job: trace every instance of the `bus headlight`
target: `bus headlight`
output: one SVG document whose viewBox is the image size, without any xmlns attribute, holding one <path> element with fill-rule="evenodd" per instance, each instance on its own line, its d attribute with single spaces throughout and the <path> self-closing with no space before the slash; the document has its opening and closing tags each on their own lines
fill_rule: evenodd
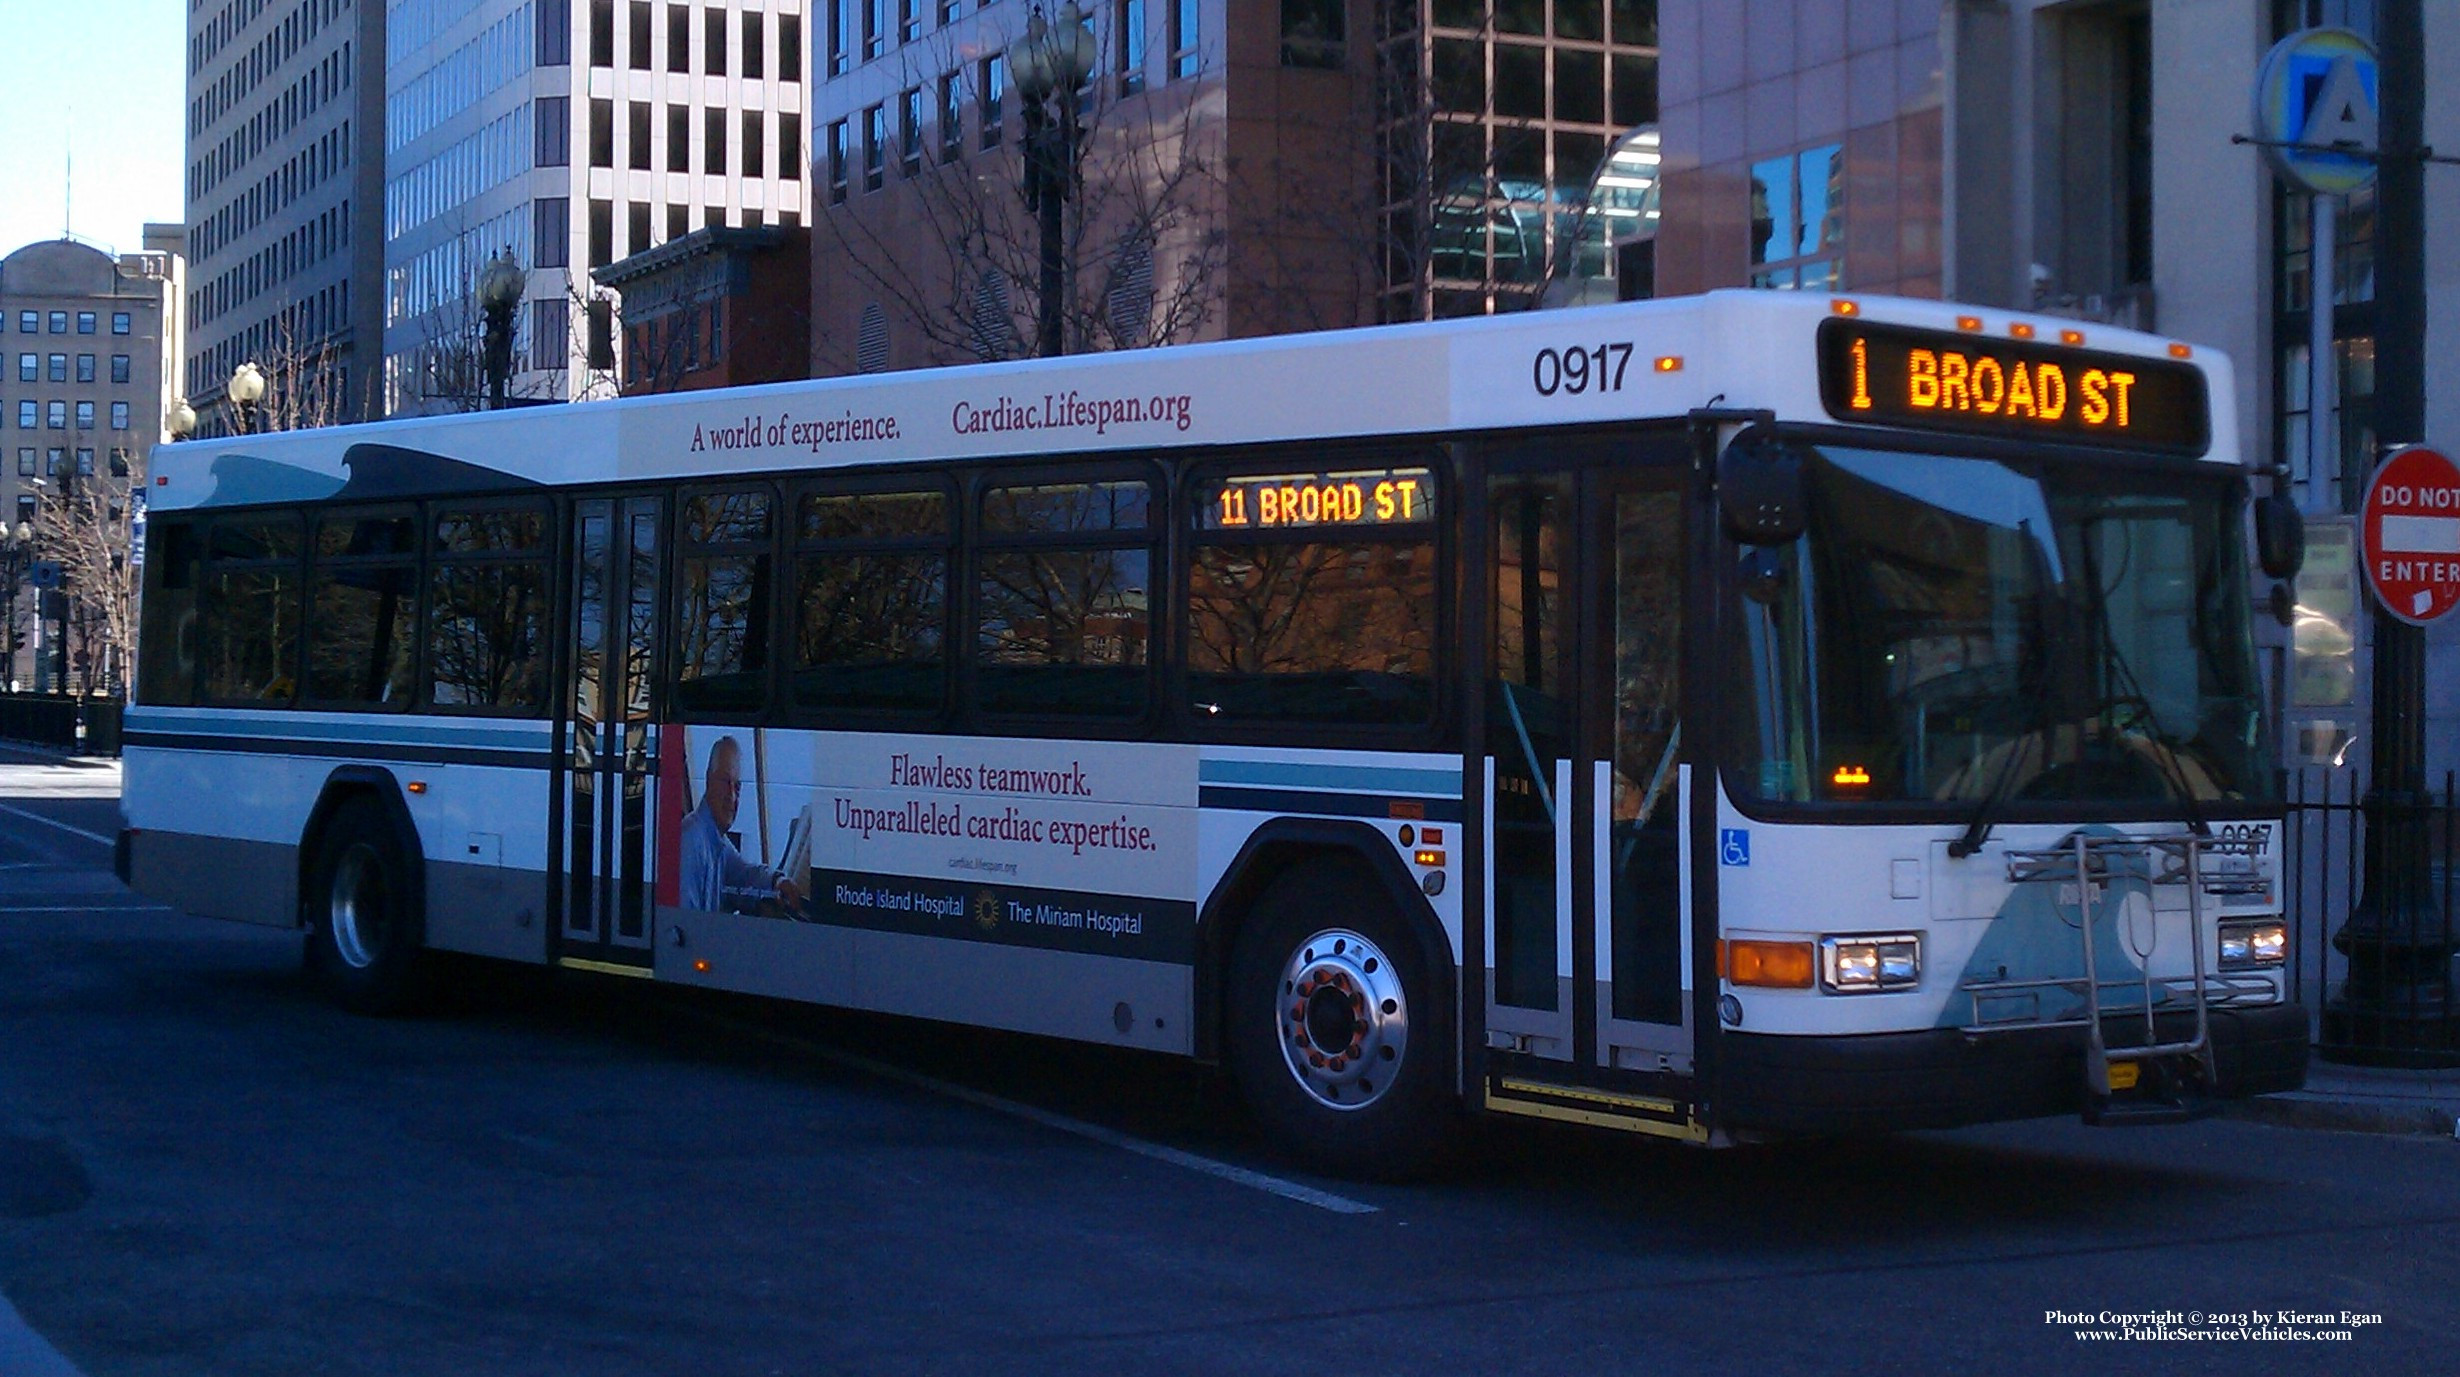
<svg viewBox="0 0 2460 1377">
<path fill-rule="evenodd" d="M 2219 967 L 2224 970 L 2277 966 L 2286 960 L 2286 930 L 2284 921 L 2274 920 L 2222 924 L 2219 930 Z"/>
<path fill-rule="evenodd" d="M 1913 988 L 1919 983 L 1921 967 L 1921 937 L 1917 933 L 1871 935 L 1827 936 L 1820 943 L 1823 988 L 1832 993 L 1848 994 L 1873 993 Z"/>
</svg>

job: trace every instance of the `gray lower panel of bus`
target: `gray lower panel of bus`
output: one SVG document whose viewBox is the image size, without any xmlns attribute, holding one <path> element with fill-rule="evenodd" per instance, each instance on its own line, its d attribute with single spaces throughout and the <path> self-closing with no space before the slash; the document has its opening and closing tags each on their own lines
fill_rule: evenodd
<svg viewBox="0 0 2460 1377">
<path fill-rule="evenodd" d="M 297 926 L 297 853 L 296 845 L 158 831 L 140 831 L 131 836 L 129 851 L 130 884 L 141 895 L 200 915 L 284 927 Z"/>
<path fill-rule="evenodd" d="M 546 958 L 547 926 L 546 920 L 547 876 L 540 871 L 430 860 L 425 872 L 427 894 L 426 945 L 434 949 L 539 963 Z"/>
<path fill-rule="evenodd" d="M 1186 965 L 732 915 L 664 912 L 660 916 L 655 975 L 666 981 L 1181 1054 L 1192 1051 L 1193 971 Z"/>
</svg>

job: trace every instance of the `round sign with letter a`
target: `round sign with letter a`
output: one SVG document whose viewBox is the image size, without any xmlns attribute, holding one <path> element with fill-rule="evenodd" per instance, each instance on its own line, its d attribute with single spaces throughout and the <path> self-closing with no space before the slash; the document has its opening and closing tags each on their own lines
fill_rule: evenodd
<svg viewBox="0 0 2460 1377">
<path fill-rule="evenodd" d="M 2420 444 L 2393 451 L 2379 466 L 2367 487 L 2362 512 L 2362 540 L 2369 583 L 2385 609 L 2401 621 L 2422 626 L 2444 616 L 2460 603 L 2460 466 L 2444 453 Z"/>
</svg>

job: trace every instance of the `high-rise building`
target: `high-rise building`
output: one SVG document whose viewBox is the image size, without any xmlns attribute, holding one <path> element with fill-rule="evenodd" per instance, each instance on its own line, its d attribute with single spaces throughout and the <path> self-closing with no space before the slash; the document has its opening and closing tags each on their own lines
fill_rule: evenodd
<svg viewBox="0 0 2460 1377">
<path fill-rule="evenodd" d="M 507 254 L 528 274 L 515 328 L 512 392 L 518 397 L 566 399 L 616 394 L 614 297 L 593 287 L 588 272 L 708 226 L 801 225 L 808 210 L 802 169 L 804 0 L 394 0 L 386 13 L 383 213 L 385 398 L 396 414 L 471 409 L 484 389 L 475 284 L 488 259 Z"/>
<path fill-rule="evenodd" d="M 383 0 L 188 0 L 186 158 L 187 243 L 186 350 L 179 387 L 199 414 L 202 433 L 226 431 L 233 422 L 224 389 L 238 364 L 254 361 L 270 378 L 265 412 L 285 424 L 350 420 L 377 416 L 380 340 Z"/>
<path fill-rule="evenodd" d="M 1081 4 L 1092 59 L 1075 103 L 1082 184 L 1061 219 L 1061 344 L 1068 352 L 1515 310 L 1539 305 L 1558 280 L 1606 277 L 1609 253 L 1642 234 L 1611 234 L 1596 194 L 1614 153 L 1631 150 L 1656 120 L 1656 0 L 1094 0 Z M 814 370 L 826 373 L 970 361 L 1033 351 L 1043 315 L 1039 228 L 1018 197 L 1024 139 L 1043 117 L 1010 67 L 1012 43 L 1065 10 L 1029 0 L 816 0 L 812 116 Z M 1640 173 L 1614 182 L 1653 181 L 1652 153 Z"/>
<path fill-rule="evenodd" d="M 77 586 L 76 577 L 105 578 L 125 569 L 131 485 L 142 482 L 152 448 L 161 439 L 165 381 L 175 355 L 177 256 L 155 244 L 176 240 L 176 226 L 148 226 L 148 250 L 117 257 L 71 238 L 30 244 L 0 259 L 0 470 L 0 546 L 0 575 L 0 686 L 98 686 L 119 681 L 120 648 L 99 611 L 98 589 Z M 59 591 L 39 601 L 30 586 L 28 556 L 72 570 L 65 605 Z"/>
</svg>

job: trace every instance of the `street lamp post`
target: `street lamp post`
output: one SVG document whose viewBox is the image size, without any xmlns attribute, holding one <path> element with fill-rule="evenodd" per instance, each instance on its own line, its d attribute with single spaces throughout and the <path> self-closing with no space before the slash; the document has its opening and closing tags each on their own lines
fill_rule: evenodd
<svg viewBox="0 0 2460 1377">
<path fill-rule="evenodd" d="M 255 409 L 266 393 L 267 381 L 264 374 L 252 361 L 242 363 L 235 368 L 226 389 L 226 395 L 238 410 L 240 421 L 240 434 L 254 433 L 255 425 Z"/>
<path fill-rule="evenodd" d="M 13 693 L 17 686 L 16 661 L 18 650 L 18 602 L 21 592 L 21 581 L 32 562 L 34 553 L 34 531 L 31 523 L 21 520 L 13 526 L 0 525 L 0 575 L 4 575 L 5 595 L 0 601 L 0 688 Z"/>
<path fill-rule="evenodd" d="M 1030 16 L 1025 35 L 1008 49 L 1008 65 L 1022 101 L 1025 200 L 1039 216 L 1040 270 L 1036 353 L 1046 358 L 1064 353 L 1063 324 L 1064 266 L 1062 215 L 1065 202 L 1074 194 L 1078 171 L 1079 93 L 1096 60 L 1096 43 L 1077 0 L 1069 0 L 1058 9 L 1055 22 L 1047 22 L 1038 7 Z"/>
<path fill-rule="evenodd" d="M 179 398 L 165 416 L 165 427 L 172 440 L 184 440 L 193 436 L 197 427 L 197 415 L 187 399 Z"/>
<path fill-rule="evenodd" d="M 507 403 L 506 392 L 511 365 L 513 317 L 525 289 L 525 276 L 507 249 L 488 262 L 477 283 L 477 293 L 484 320 L 483 364 L 488 384 L 488 408 L 501 410 Z"/>
</svg>

